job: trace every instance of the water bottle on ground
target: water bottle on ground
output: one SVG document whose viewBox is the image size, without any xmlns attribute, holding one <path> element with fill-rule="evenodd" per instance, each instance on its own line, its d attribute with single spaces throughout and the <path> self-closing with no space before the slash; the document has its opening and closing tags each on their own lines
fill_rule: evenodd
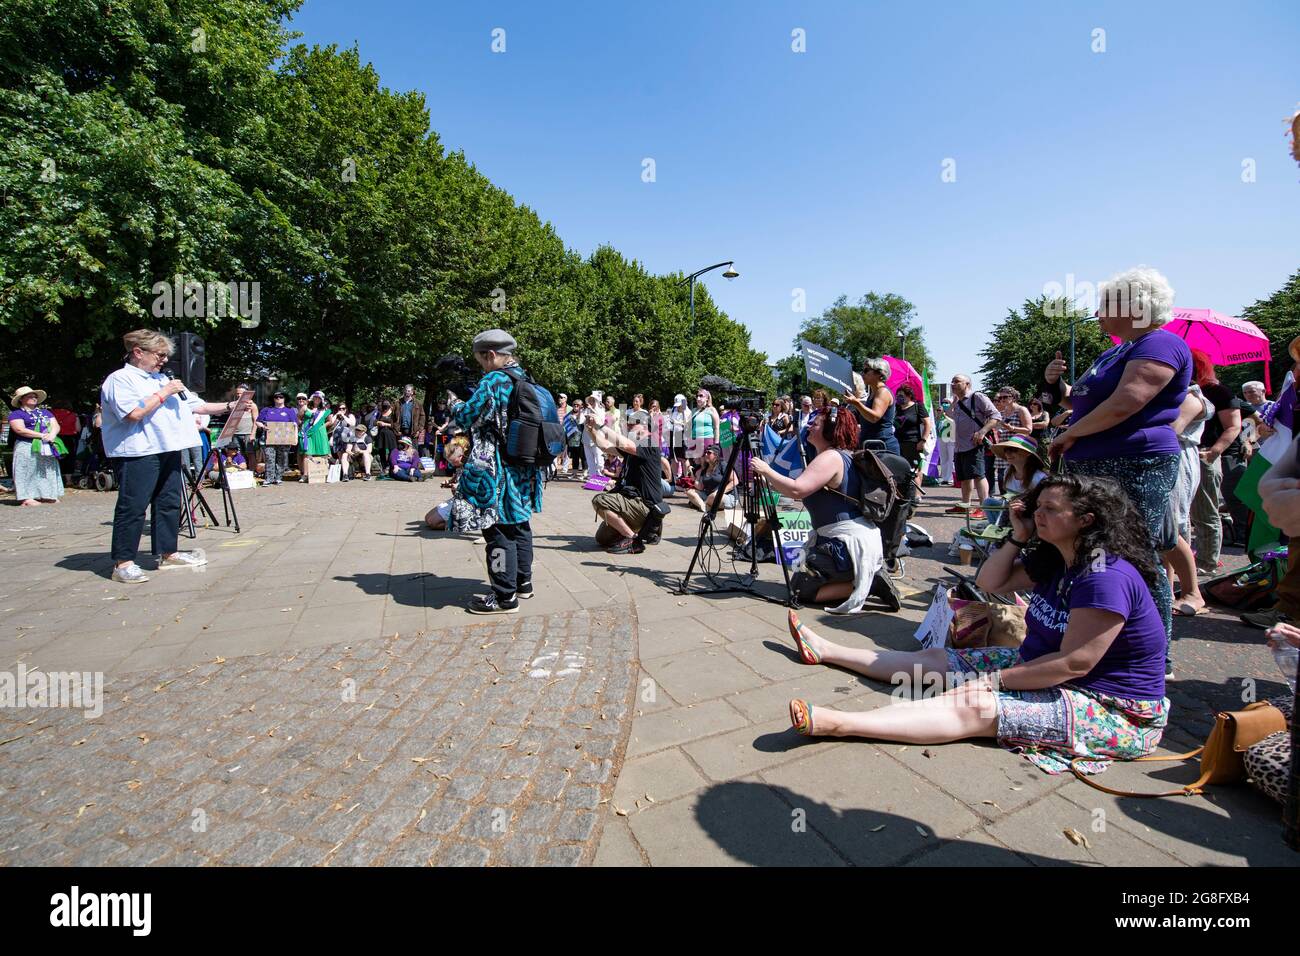
<svg viewBox="0 0 1300 956">
<path fill-rule="evenodd" d="M 1270 630 L 1268 636 L 1273 645 L 1272 652 L 1278 666 L 1285 678 L 1292 692 L 1296 692 L 1297 670 L 1298 662 L 1300 662 L 1300 649 L 1290 644 L 1285 637 Z"/>
</svg>

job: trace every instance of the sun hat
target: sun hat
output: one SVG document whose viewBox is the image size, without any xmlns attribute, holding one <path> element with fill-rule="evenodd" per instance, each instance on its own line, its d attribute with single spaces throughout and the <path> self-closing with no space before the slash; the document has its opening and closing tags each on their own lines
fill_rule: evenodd
<svg viewBox="0 0 1300 956">
<path fill-rule="evenodd" d="M 309 399 L 309 396 L 304 392 L 299 392 L 296 396 L 295 400 L 300 399 Z"/>
<path fill-rule="evenodd" d="M 991 451 L 1000 457 L 1010 450 L 1017 450 L 1025 452 L 1038 461 L 1041 467 L 1046 467 L 1036 441 L 1028 436 L 1013 435 L 993 445 Z"/>
<path fill-rule="evenodd" d="M 11 407 L 17 408 L 21 399 L 30 394 L 36 395 L 38 403 L 45 403 L 48 394 L 43 390 L 33 389 L 27 386 L 22 386 L 17 389 L 11 397 Z"/>
<path fill-rule="evenodd" d="M 399 439 L 399 445 L 414 445 L 413 440 L 408 437 L 404 436 Z"/>
</svg>

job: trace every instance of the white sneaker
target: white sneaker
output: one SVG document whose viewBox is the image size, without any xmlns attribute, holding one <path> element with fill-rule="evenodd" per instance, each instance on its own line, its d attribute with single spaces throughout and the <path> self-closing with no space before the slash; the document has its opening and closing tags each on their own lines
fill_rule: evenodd
<svg viewBox="0 0 1300 956">
<path fill-rule="evenodd" d="M 143 583 L 149 580 L 149 579 L 138 565 L 133 562 L 122 566 L 115 566 L 111 576 L 114 581 L 131 584 L 138 583 Z"/>
<path fill-rule="evenodd" d="M 207 560 L 203 550 L 197 549 L 192 551 L 179 551 L 159 562 L 159 569 L 178 567 L 194 568 L 206 565 Z"/>
</svg>

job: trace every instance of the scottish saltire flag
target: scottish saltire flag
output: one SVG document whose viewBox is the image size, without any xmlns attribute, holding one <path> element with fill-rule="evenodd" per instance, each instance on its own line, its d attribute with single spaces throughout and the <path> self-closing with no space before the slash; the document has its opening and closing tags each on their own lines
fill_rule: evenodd
<svg viewBox="0 0 1300 956">
<path fill-rule="evenodd" d="M 1261 444 L 1235 488 L 1235 496 L 1254 513 L 1247 548 L 1252 554 L 1265 546 L 1280 541 L 1281 533 L 1270 524 L 1262 506 L 1258 485 L 1264 473 L 1288 451 L 1293 441 L 1295 422 L 1296 383 L 1292 373 L 1288 372 L 1282 391 L 1272 412 L 1273 420 L 1269 423 L 1276 431 Z"/>
<path fill-rule="evenodd" d="M 566 415 L 563 421 L 563 425 L 567 439 L 570 438 L 580 430 L 572 415 Z"/>
<path fill-rule="evenodd" d="M 790 478 L 796 478 L 804 470 L 798 442 L 803 436 L 783 440 L 769 425 L 765 425 L 760 448 L 762 456 L 773 468 L 777 473 Z"/>
</svg>

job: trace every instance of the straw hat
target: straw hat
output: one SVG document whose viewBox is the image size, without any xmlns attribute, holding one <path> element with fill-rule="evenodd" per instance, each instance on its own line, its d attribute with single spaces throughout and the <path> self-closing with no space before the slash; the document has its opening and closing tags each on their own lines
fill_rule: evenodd
<svg viewBox="0 0 1300 956">
<path fill-rule="evenodd" d="M 21 400 L 26 396 L 30 394 L 36 395 L 38 403 L 45 403 L 48 394 L 42 390 L 34 390 L 27 386 L 23 386 L 18 388 L 11 397 L 11 407 L 17 408 Z"/>
<path fill-rule="evenodd" d="M 1025 452 L 1038 461 L 1040 467 L 1045 469 L 1046 465 L 1041 455 L 1037 442 L 1031 437 L 1019 435 L 1012 435 L 1006 439 L 993 445 L 991 450 L 1001 458 L 1010 450 L 1017 450 Z"/>
</svg>

